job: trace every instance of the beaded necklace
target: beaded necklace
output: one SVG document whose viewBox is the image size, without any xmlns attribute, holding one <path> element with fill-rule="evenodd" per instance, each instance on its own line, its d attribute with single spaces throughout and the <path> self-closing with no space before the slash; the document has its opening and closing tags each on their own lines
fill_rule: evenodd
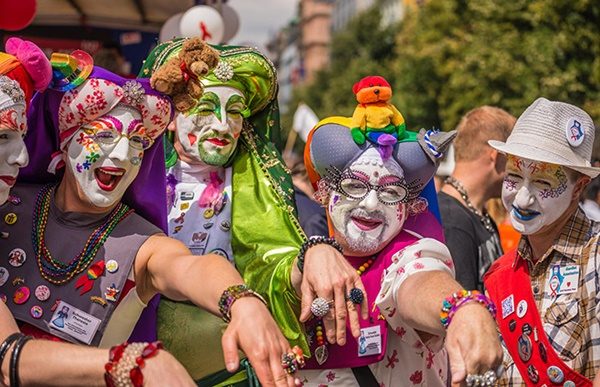
<svg viewBox="0 0 600 387">
<path fill-rule="evenodd" d="M 450 185 L 460 194 L 468 209 L 473 213 L 480 218 L 480 220 L 488 232 L 494 234 L 495 230 L 493 226 L 492 221 L 488 213 L 484 209 L 483 213 L 476 209 L 470 201 L 467 193 L 465 189 L 460 182 L 451 176 L 450 176 L 445 179 L 445 183 Z"/>
<path fill-rule="evenodd" d="M 120 203 L 111 212 L 104 222 L 94 230 L 88 239 L 81 252 L 68 263 L 61 262 L 53 258 L 45 243 L 45 234 L 52 195 L 55 189 L 55 185 L 50 184 L 43 187 L 37 195 L 33 215 L 32 240 L 33 248 L 41 275 L 46 280 L 56 285 L 62 285 L 68 282 L 74 277 L 85 270 L 93 260 L 98 250 L 102 246 L 117 224 L 133 212 L 127 205 Z"/>
</svg>

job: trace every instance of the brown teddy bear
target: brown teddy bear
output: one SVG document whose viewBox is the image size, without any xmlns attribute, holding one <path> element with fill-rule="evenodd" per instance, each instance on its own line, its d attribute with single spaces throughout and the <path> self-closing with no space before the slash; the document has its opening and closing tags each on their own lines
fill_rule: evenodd
<svg viewBox="0 0 600 387">
<path fill-rule="evenodd" d="M 204 76 L 217 65 L 219 58 L 219 53 L 200 38 L 190 38 L 183 43 L 180 51 L 176 57 L 172 58 L 157 69 L 151 77 L 150 81 L 152 87 L 158 91 L 171 96 L 177 110 L 183 112 L 191 109 L 202 94 L 203 88 L 200 82 L 200 78 Z"/>
</svg>

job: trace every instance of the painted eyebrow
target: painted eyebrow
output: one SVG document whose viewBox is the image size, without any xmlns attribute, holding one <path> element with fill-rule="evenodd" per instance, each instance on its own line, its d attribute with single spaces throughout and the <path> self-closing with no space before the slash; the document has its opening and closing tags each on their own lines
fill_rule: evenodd
<svg viewBox="0 0 600 387">
<path fill-rule="evenodd" d="M 402 180 L 403 179 L 395 175 L 385 175 L 380 178 L 378 182 L 379 185 L 384 185 L 390 183 L 401 182 Z"/>
<path fill-rule="evenodd" d="M 200 104 L 204 102 L 210 102 L 218 106 L 220 105 L 220 100 L 218 96 L 215 93 L 211 92 L 205 92 L 200 99 L 198 104 Z"/>
<path fill-rule="evenodd" d="M 115 117 L 111 115 L 104 115 L 96 120 L 108 126 L 112 126 L 118 130 L 120 132 L 122 132 L 123 128 L 123 124 L 120 120 Z"/>
<path fill-rule="evenodd" d="M 370 180 L 370 177 L 365 173 L 361 171 L 353 170 L 351 170 L 351 175 L 355 176 L 354 177 L 366 179 L 364 180 L 368 181 Z"/>
<path fill-rule="evenodd" d="M 239 103 L 243 104 L 244 109 L 246 106 L 245 102 L 245 98 L 243 96 L 239 95 L 235 94 L 237 95 L 232 95 L 227 102 L 226 107 L 227 110 L 232 104 Z"/>
</svg>

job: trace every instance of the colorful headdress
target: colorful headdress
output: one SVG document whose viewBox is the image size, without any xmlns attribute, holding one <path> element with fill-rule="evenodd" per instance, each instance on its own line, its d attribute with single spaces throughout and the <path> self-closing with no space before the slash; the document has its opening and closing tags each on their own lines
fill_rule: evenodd
<svg viewBox="0 0 600 387">
<path fill-rule="evenodd" d="M 82 81 L 79 75 L 85 74 L 88 64 L 74 64 L 78 57 L 67 58 L 54 56 L 54 63 L 63 70 L 67 67 L 81 69 L 76 77 L 72 76 L 66 82 L 63 71 L 55 71 L 54 74 L 59 80 L 57 84 L 60 90 L 49 89 L 44 94 L 38 94 L 33 98 L 28 116 L 30 126 L 36 131 L 26 138 L 26 144 L 30 152 L 30 164 L 20 173 L 19 180 L 31 183 L 40 183 L 56 181 L 54 174 L 60 158 L 60 150 L 65 149 L 79 127 L 109 112 L 119 103 L 128 105 L 141 113 L 147 135 L 157 139 L 152 147 L 144 152 L 144 158 L 138 175 L 126 192 L 123 201 L 133 207 L 137 212 L 156 225 L 166 230 L 166 215 L 164 206 L 156 206 L 156 203 L 166 203 L 164 176 L 165 172 L 163 147 L 160 135 L 166 128 L 172 117 L 172 106 L 170 100 L 151 88 L 147 79 L 126 79 L 97 66 L 93 68 L 88 77 Z"/>
<path fill-rule="evenodd" d="M 80 85 L 88 78 L 92 71 L 94 66 L 92 56 L 83 50 L 74 50 L 71 54 L 57 53 L 53 53 L 51 59 L 53 78 L 51 88 L 60 91 L 66 91 L 71 90 Z"/>
<path fill-rule="evenodd" d="M 0 102 L 0 110 L 16 105 L 22 105 L 26 108 L 33 95 L 34 91 L 44 91 L 47 87 L 51 79 L 52 75 L 50 63 L 42 51 L 34 44 L 28 41 L 24 41 L 18 38 L 11 38 L 6 41 L 6 53 L 0 53 L 0 75 L 4 76 L 3 80 L 0 84 L 0 88 L 5 94 Z M 14 81 L 10 82 L 7 77 Z"/>
<path fill-rule="evenodd" d="M 305 163 L 311 182 L 316 189 L 319 180 L 346 169 L 349 165 L 368 149 L 377 146 L 369 142 L 359 146 L 353 139 L 351 133 L 351 119 L 344 117 L 330 117 L 318 123 L 316 127 L 310 133 L 305 149 Z M 391 157 L 397 161 L 404 171 L 404 178 L 411 189 L 410 196 L 415 197 L 419 195 L 421 191 L 434 175 L 437 167 L 437 162 L 455 136 L 455 132 L 442 132 L 421 130 L 417 136 L 417 141 L 406 141 L 397 143 L 393 148 Z"/>
<path fill-rule="evenodd" d="M 254 114 L 263 109 L 272 101 L 276 94 L 277 82 L 275 69 L 270 60 L 254 48 L 238 46 L 221 46 L 215 45 L 211 46 L 218 51 L 220 56 L 219 63 L 216 68 L 209 72 L 201 81 L 203 87 L 220 86 L 226 86 L 235 88 L 241 91 L 246 98 L 246 103 L 251 113 Z M 186 39 L 177 39 L 162 43 L 153 50 L 145 62 L 139 76 L 149 77 L 162 65 L 178 54 Z"/>
</svg>

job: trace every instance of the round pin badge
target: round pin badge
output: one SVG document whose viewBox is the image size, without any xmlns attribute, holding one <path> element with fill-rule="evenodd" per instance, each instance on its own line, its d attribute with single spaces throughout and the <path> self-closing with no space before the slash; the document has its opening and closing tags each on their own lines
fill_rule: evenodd
<svg viewBox="0 0 600 387">
<path fill-rule="evenodd" d="M 531 358 L 532 352 L 532 343 L 530 339 L 527 334 L 523 334 L 519 336 L 518 341 L 518 353 L 520 358 L 523 362 L 527 362 Z"/>
<path fill-rule="evenodd" d="M 43 315 L 43 309 L 39 305 L 35 305 L 31 307 L 30 311 L 30 315 L 35 319 L 40 319 Z"/>
<path fill-rule="evenodd" d="M 34 292 L 35 297 L 40 301 L 45 301 L 49 299 L 51 293 L 49 288 L 45 285 L 41 285 L 37 286 Z"/>
<path fill-rule="evenodd" d="M 26 286 L 22 286 L 18 288 L 17 288 L 13 295 L 13 302 L 18 305 L 21 305 L 27 302 L 30 297 L 30 289 Z"/>
<path fill-rule="evenodd" d="M 539 374 L 537 370 L 533 365 L 529 365 L 527 369 L 528 378 L 534 383 L 538 383 L 539 381 Z"/>
<path fill-rule="evenodd" d="M 528 306 L 526 301 L 524 300 L 519 301 L 519 302 L 517 306 L 517 310 L 516 312 L 518 317 L 521 318 L 526 314 Z"/>
<path fill-rule="evenodd" d="M 226 232 L 230 230 L 231 226 L 230 222 L 226 220 L 222 222 L 221 222 L 220 226 L 219 226 L 222 231 Z"/>
<path fill-rule="evenodd" d="M 6 214 L 4 218 L 5 223 L 9 225 L 12 225 L 16 223 L 18 219 L 17 215 L 15 213 L 11 212 L 7 214 Z"/>
<path fill-rule="evenodd" d="M 562 370 L 559 367 L 555 366 L 549 366 L 547 370 L 547 374 L 551 382 L 557 384 L 561 383 L 564 379 L 564 374 Z"/>
<path fill-rule="evenodd" d="M 566 138 L 568 142 L 572 147 L 576 147 L 580 146 L 583 142 L 585 137 L 585 128 L 583 128 L 581 122 L 572 116 L 567 122 L 567 124 L 565 128 L 565 132 Z"/>
<path fill-rule="evenodd" d="M 118 271 L 119 265 L 117 261 L 112 259 L 107 261 L 105 266 L 106 270 L 110 273 L 114 273 Z"/>
<path fill-rule="evenodd" d="M 22 266 L 26 259 L 26 254 L 23 249 L 19 248 L 14 248 L 16 249 L 11 250 L 8 256 L 8 260 L 10 265 L 14 267 L 18 267 Z"/>
<path fill-rule="evenodd" d="M 9 278 L 9 274 L 8 270 L 4 267 L 1 267 L 0 265 L 0 286 L 2 286 L 7 282 Z"/>
<path fill-rule="evenodd" d="M 213 217 L 214 215 L 214 210 L 211 208 L 209 208 L 204 211 L 203 216 L 205 219 L 209 219 Z"/>
<path fill-rule="evenodd" d="M 529 323 L 525 323 L 522 328 L 522 332 L 523 334 L 530 335 L 532 333 L 532 329 L 530 324 Z"/>
<path fill-rule="evenodd" d="M 213 222 L 211 221 L 208 222 L 203 224 L 203 226 L 205 229 L 209 229 L 213 226 Z"/>
<path fill-rule="evenodd" d="M 513 319 L 512 318 L 509 322 L 509 328 L 510 332 L 512 332 L 516 329 L 516 325 L 517 325 L 515 320 Z"/>
<path fill-rule="evenodd" d="M 563 387 L 576 387 L 575 383 L 573 381 L 569 380 L 567 380 L 563 385 Z"/>
</svg>

